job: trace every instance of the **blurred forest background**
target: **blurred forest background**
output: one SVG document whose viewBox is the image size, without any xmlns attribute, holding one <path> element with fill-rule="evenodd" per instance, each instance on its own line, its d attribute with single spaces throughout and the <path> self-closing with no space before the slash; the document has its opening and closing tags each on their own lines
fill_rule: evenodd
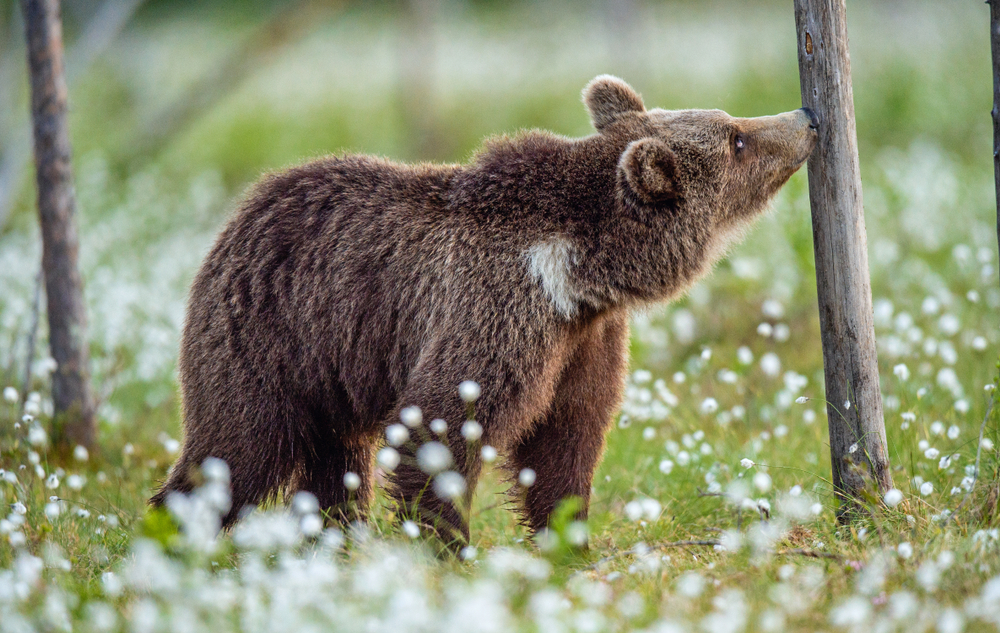
<svg viewBox="0 0 1000 633">
<path fill-rule="evenodd" d="M 130 0 L 65 0 L 63 10 L 83 270 L 102 438 L 106 441 L 175 436 L 179 428 L 174 367 L 187 287 L 205 251 L 245 187 L 263 173 L 331 152 L 364 152 L 407 161 L 464 161 L 486 136 L 535 126 L 574 137 L 592 132 L 578 91 L 600 72 L 620 75 L 638 89 L 650 108 L 721 108 L 737 116 L 766 115 L 800 106 L 793 11 L 789 1 L 614 0 L 606 2 L 427 0 L 398 1 Z M 955 349 L 979 353 L 999 342 L 992 315 L 999 305 L 992 212 L 990 76 L 987 10 L 980 2 L 884 0 L 849 4 L 852 65 L 882 368 L 931 349 L 934 361 L 923 368 L 932 384 L 940 365 L 955 365 Z M 776 210 L 710 279 L 674 307 L 636 317 L 635 363 L 658 371 L 681 367 L 704 346 L 774 348 L 785 362 L 822 384 L 805 174 L 799 173 L 781 195 Z M 40 251 L 32 181 L 23 28 L 16 2 L 3 2 L 0 9 L 0 374 L 20 389 Z M 765 320 L 781 320 L 778 339 L 759 336 L 755 317 L 768 299 L 781 309 L 763 312 Z M 961 328 L 925 344 L 946 309 L 960 318 Z M 44 393 L 47 348 L 41 331 L 34 375 Z M 988 362 L 961 369 L 966 384 L 988 379 Z"/>
</svg>

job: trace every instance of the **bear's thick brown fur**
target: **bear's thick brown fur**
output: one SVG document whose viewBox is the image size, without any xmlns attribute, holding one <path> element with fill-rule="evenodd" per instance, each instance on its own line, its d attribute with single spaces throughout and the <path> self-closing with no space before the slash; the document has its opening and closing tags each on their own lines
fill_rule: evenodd
<svg viewBox="0 0 1000 633">
<path fill-rule="evenodd" d="M 425 423 L 437 417 L 447 421 L 447 439 L 470 496 L 482 465 L 477 444 L 469 451 L 460 430 L 468 412 L 456 386 L 469 379 L 482 386 L 474 411 L 483 428 L 481 443 L 497 448 L 512 473 L 533 468 L 537 481 L 523 492 L 523 516 L 533 531 L 544 527 L 559 500 L 576 495 L 586 507 L 607 431 L 621 398 L 626 370 L 629 310 L 678 296 L 704 275 L 809 155 L 816 140 L 815 118 L 807 109 L 755 119 L 734 118 L 721 111 L 646 111 L 639 95 L 620 79 L 601 75 L 584 88 L 584 100 L 598 133 L 577 140 L 538 131 L 491 139 L 468 165 L 404 165 L 366 156 L 327 157 L 262 179 L 226 226 L 193 283 L 179 361 L 185 431 L 183 451 L 153 503 L 193 488 L 192 470 L 210 455 L 225 460 L 231 469 L 232 508 L 223 523 L 229 526 L 243 509 L 281 491 L 310 490 L 325 509 L 343 509 L 350 499 L 363 511 L 373 496 L 374 455 L 387 426 L 398 421 L 402 407 L 419 406 Z M 408 512 L 447 529 L 441 534 L 468 539 L 468 527 L 455 506 L 436 497 L 415 461 L 411 442 L 393 476 L 392 494 Z M 360 476 L 361 486 L 350 495 L 343 482 L 348 471 Z"/>
</svg>

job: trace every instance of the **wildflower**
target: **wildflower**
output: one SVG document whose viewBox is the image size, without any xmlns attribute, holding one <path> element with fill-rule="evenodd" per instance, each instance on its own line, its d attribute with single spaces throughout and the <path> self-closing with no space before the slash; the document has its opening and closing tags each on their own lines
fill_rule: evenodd
<svg viewBox="0 0 1000 633">
<path fill-rule="evenodd" d="M 481 394 L 481 389 L 478 383 L 469 380 L 459 383 L 459 394 L 462 400 L 467 403 L 473 403 L 478 400 Z"/>
<path fill-rule="evenodd" d="M 844 408 L 848 411 L 851 407 L 851 403 L 849 400 L 845 400 L 844 404 Z"/>
<path fill-rule="evenodd" d="M 808 402 L 809 398 L 805 396 L 799 396 L 795 401 L 796 404 L 804 404 Z"/>
<path fill-rule="evenodd" d="M 744 458 L 740 460 L 740 465 L 745 469 L 751 468 L 755 465 L 754 461 L 748 458 Z"/>
<path fill-rule="evenodd" d="M 376 458 L 379 465 L 384 469 L 388 471 L 394 470 L 398 465 L 400 461 L 400 455 L 393 447 L 384 447 L 378 451 Z"/>
<path fill-rule="evenodd" d="M 770 490 L 772 482 L 770 477 L 767 473 L 761 472 L 757 472 L 753 478 L 753 485 L 762 492 L 766 492 Z"/>
<path fill-rule="evenodd" d="M 787 341 L 790 337 L 790 329 L 788 325 L 784 323 L 779 323 L 774 326 L 773 337 L 777 342 L 783 342 Z"/>
<path fill-rule="evenodd" d="M 68 476 L 66 480 L 67 485 L 71 490 L 78 491 L 82 489 L 85 483 L 85 479 L 81 476 L 77 474 L 73 474 Z"/>
<path fill-rule="evenodd" d="M 808 409 L 803 412 L 803 420 L 805 424 L 811 424 L 815 421 L 816 417 L 816 413 L 812 409 Z"/>
<path fill-rule="evenodd" d="M 632 377 L 632 381 L 636 384 L 643 384 L 649 382 L 652 378 L 652 373 L 647 370 L 642 369 L 638 369 L 633 373 Z"/>
<path fill-rule="evenodd" d="M 436 418 L 430 422 L 429 427 L 432 432 L 436 434 L 441 435 L 447 432 L 447 423 L 444 419 Z"/>
<path fill-rule="evenodd" d="M 856 453 L 859 447 L 858 443 L 853 443 L 848 449 L 848 454 L 852 454 Z"/>
<path fill-rule="evenodd" d="M 496 449 L 492 446 L 488 445 L 484 445 L 481 449 L 480 453 L 483 461 L 487 463 L 491 463 L 496 460 L 498 455 Z"/>
<path fill-rule="evenodd" d="M 902 502 L 904 496 L 902 492 L 896 488 L 892 488 L 885 493 L 884 498 L 885 504 L 889 507 L 895 507 Z"/>
<path fill-rule="evenodd" d="M 45 484 L 48 489 L 55 489 L 59 487 L 60 481 L 58 477 L 54 472 L 47 477 Z"/>
<path fill-rule="evenodd" d="M 230 480 L 230 471 L 228 465 L 224 460 L 212 457 L 208 457 L 202 464 L 201 469 L 207 481 L 228 484 Z"/>
<path fill-rule="evenodd" d="M 662 459 L 659 464 L 659 469 L 661 473 L 666 474 L 670 474 L 674 466 L 674 462 L 668 459 Z"/>
<path fill-rule="evenodd" d="M 651 427 L 646 427 L 643 431 L 643 439 L 647 441 L 653 440 L 656 436 L 656 432 L 655 428 Z"/>
<path fill-rule="evenodd" d="M 908 367 L 905 363 L 901 363 L 893 366 L 893 372 L 896 377 L 900 380 L 905 382 L 909 379 L 910 375 L 910 371 Z"/>
<path fill-rule="evenodd" d="M 386 428 L 386 438 L 390 446 L 400 446 L 409 440 L 409 432 L 407 428 L 401 424 L 396 423 L 391 425 Z"/>
<path fill-rule="evenodd" d="M 700 410 L 703 415 L 709 415 L 716 412 L 718 409 L 718 403 L 716 399 L 709 397 L 702 402 L 700 406 Z"/>
<path fill-rule="evenodd" d="M 19 395 L 18 390 L 11 386 L 9 386 L 4 388 L 3 393 L 4 400 L 9 403 L 13 404 L 19 402 Z"/>
<path fill-rule="evenodd" d="M 772 325 L 766 322 L 763 322 L 758 325 L 757 329 L 757 333 L 761 336 L 766 337 L 771 337 L 774 331 Z"/>
<path fill-rule="evenodd" d="M 421 425 L 422 421 L 422 413 L 419 407 L 415 406 L 408 406 L 400 410 L 400 419 L 405 426 L 409 428 L 415 428 Z"/>
<path fill-rule="evenodd" d="M 483 431 L 482 426 L 476 420 L 466 420 L 463 424 L 461 431 L 463 437 L 469 442 L 477 441 L 482 437 Z"/>
<path fill-rule="evenodd" d="M 749 347 L 745 346 L 741 346 L 737 351 L 737 359 L 739 363 L 745 366 L 749 365 L 753 362 L 754 356 L 752 352 Z"/>
<path fill-rule="evenodd" d="M 951 425 L 947 432 L 947 437 L 953 440 L 958 438 L 960 434 L 960 428 L 956 425 Z"/>
<path fill-rule="evenodd" d="M 972 348 L 977 351 L 985 351 L 988 346 L 988 342 L 986 338 L 982 336 L 977 336 L 973 338 L 971 344 Z"/>
<path fill-rule="evenodd" d="M 970 406 L 969 401 L 963 398 L 958 400 L 954 403 L 954 407 L 956 411 L 962 414 L 968 413 Z"/>
<path fill-rule="evenodd" d="M 712 356 L 712 352 L 710 348 L 704 347 L 700 354 L 700 358 L 704 361 L 709 361 Z"/>
<path fill-rule="evenodd" d="M 902 542 L 897 547 L 897 552 L 901 558 L 905 559 L 909 559 L 913 553 L 913 549 L 912 545 L 908 542 Z"/>
<path fill-rule="evenodd" d="M 418 538 L 420 534 L 419 526 L 414 522 L 410 520 L 407 520 L 402 523 L 402 530 L 409 538 L 414 539 Z"/>
<path fill-rule="evenodd" d="M 76 461 L 86 461 L 89 457 L 89 453 L 86 447 L 80 445 L 76 445 L 73 451 L 73 456 Z"/>
<path fill-rule="evenodd" d="M 463 494 L 466 490 L 466 483 L 464 478 L 458 473 L 454 471 L 443 471 L 434 478 L 433 487 L 437 496 L 443 499 L 454 499 Z"/>
<path fill-rule="evenodd" d="M 924 453 L 925 458 L 933 460 L 938 458 L 941 452 L 937 449 L 932 447 L 925 450 Z"/>
<path fill-rule="evenodd" d="M 358 474 L 348 471 L 343 475 L 343 483 L 346 489 L 353 492 L 359 489 L 361 484 L 361 480 Z"/>
<path fill-rule="evenodd" d="M 56 501 L 51 501 L 45 505 L 44 510 L 44 514 L 49 520 L 53 520 L 58 517 L 61 511 L 60 504 Z"/>
<path fill-rule="evenodd" d="M 950 467 L 952 460 L 954 456 L 949 455 L 945 455 L 940 459 L 939 464 L 939 470 L 944 470 Z"/>
<path fill-rule="evenodd" d="M 452 456 L 448 448 L 439 442 L 428 442 L 420 447 L 416 454 L 417 462 L 420 469 L 429 474 L 435 474 L 444 470 L 452 464 Z"/>
<path fill-rule="evenodd" d="M 768 352 L 761 358 L 760 365 L 763 372 L 768 376 L 773 378 L 779 375 L 781 368 L 781 362 L 776 353 Z"/>
<path fill-rule="evenodd" d="M 823 509 L 823 505 L 817 502 L 812 505 L 810 509 L 813 515 L 817 516 L 821 514 Z"/>
<path fill-rule="evenodd" d="M 681 575 L 678 579 L 676 585 L 677 593 L 687 598 L 693 599 L 698 597 L 703 593 L 706 583 L 704 577 L 692 570 Z"/>
<path fill-rule="evenodd" d="M 535 471 L 529 468 L 524 468 L 519 472 L 518 479 L 519 484 L 524 487 L 531 487 L 535 483 L 536 477 Z"/>
<path fill-rule="evenodd" d="M 27 511 L 26 507 L 23 503 L 19 501 L 11 504 L 11 509 L 14 514 L 22 516 L 26 515 Z"/>
<path fill-rule="evenodd" d="M 922 496 L 926 496 L 932 493 L 934 489 L 932 482 L 924 482 L 920 487 L 920 493 Z"/>
<path fill-rule="evenodd" d="M 30 429 L 28 433 L 28 443 L 34 446 L 43 446 L 47 441 L 47 435 L 44 429 L 35 423 Z"/>
<path fill-rule="evenodd" d="M 323 519 L 317 514 L 309 514 L 302 517 L 300 521 L 300 529 L 303 535 L 310 537 L 316 536 L 322 532 L 323 528 Z"/>
<path fill-rule="evenodd" d="M 984 437 L 980 444 L 983 450 L 988 451 L 993 449 L 994 445 L 991 439 L 987 437 Z"/>
<path fill-rule="evenodd" d="M 675 384 L 683 384 L 686 380 L 686 373 L 679 371 L 673 374 L 672 379 Z"/>
<path fill-rule="evenodd" d="M 934 421 L 930 426 L 930 432 L 934 435 L 941 435 L 944 431 L 944 424 L 940 421 Z"/>
<path fill-rule="evenodd" d="M 460 558 L 467 561 L 476 559 L 478 552 L 477 547 L 469 545 L 463 548 L 460 552 Z"/>
</svg>

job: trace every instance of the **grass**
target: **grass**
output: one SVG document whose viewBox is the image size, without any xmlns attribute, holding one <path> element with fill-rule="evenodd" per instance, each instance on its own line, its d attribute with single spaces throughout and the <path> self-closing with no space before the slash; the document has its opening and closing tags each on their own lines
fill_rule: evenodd
<svg viewBox="0 0 1000 633">
<path fill-rule="evenodd" d="M 72 88 L 74 147 L 95 387 L 100 397 L 100 446 L 84 460 L 60 460 L 27 440 L 32 423 L 20 422 L 25 397 L 0 405 L 0 464 L 18 483 L 0 483 L 0 502 L 11 508 L 0 524 L 0 630 L 164 631 L 169 630 L 650 630 L 759 631 L 922 627 L 949 633 L 999 626 L 998 427 L 985 386 L 995 384 L 1000 300 L 990 164 L 988 44 L 985 9 L 925 4 L 903 12 L 888 5 L 851 7 L 852 54 L 880 370 L 893 479 L 906 501 L 886 509 L 873 493 L 861 518 L 840 526 L 832 495 L 806 178 L 797 173 L 749 238 L 683 301 L 635 315 L 631 375 L 624 407 L 594 482 L 587 553 L 567 546 L 575 528 L 567 521 L 537 547 L 501 502 L 505 484 L 487 472 L 472 512 L 473 553 L 441 560 L 400 531 L 384 499 L 365 530 L 303 540 L 299 516 L 274 511 L 217 540 L 194 538 L 213 497 L 172 518 L 145 512 L 145 500 L 172 462 L 180 427 L 174 370 L 187 284 L 235 198 L 259 173 L 329 151 L 355 150 L 407 159 L 462 160 L 489 134 L 537 125 L 571 136 L 590 132 L 577 93 L 598 72 L 618 72 L 642 90 L 647 103 L 668 107 L 720 107 L 739 115 L 771 114 L 798 105 L 792 12 L 766 3 L 744 12 L 692 4 L 656 4 L 625 41 L 603 31 L 592 13 L 568 13 L 562 5 L 472 9 L 442 18 L 428 102 L 400 94 L 394 70 L 400 47 L 391 12 L 353 10 L 328 21 L 259 70 L 154 155 L 125 159 L 145 120 L 215 63 L 249 26 L 192 10 L 148 14 Z M 27 185 L 0 243 L 0 383 L 19 389 L 39 250 Z M 49 403 L 44 358 L 36 360 L 33 414 L 44 429 Z M 409 108 L 429 109 L 432 143 L 413 143 Z M 966 489 L 978 454 L 982 467 L 971 494 Z"/>
</svg>

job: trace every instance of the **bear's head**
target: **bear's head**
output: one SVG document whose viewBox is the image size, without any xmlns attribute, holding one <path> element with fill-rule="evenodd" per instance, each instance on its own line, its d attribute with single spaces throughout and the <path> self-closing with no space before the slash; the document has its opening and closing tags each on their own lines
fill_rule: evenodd
<svg viewBox="0 0 1000 633">
<path fill-rule="evenodd" d="M 720 110 L 646 110 L 641 98 L 626 82 L 604 74 L 592 80 L 582 92 L 594 126 L 599 133 L 625 145 L 617 166 L 619 195 L 634 207 L 655 211 L 657 207 L 688 209 L 703 214 L 718 228 L 744 225 L 763 209 L 774 194 L 807 159 L 816 143 L 818 122 L 812 112 L 805 108 L 773 116 L 737 119 Z"/>
</svg>

